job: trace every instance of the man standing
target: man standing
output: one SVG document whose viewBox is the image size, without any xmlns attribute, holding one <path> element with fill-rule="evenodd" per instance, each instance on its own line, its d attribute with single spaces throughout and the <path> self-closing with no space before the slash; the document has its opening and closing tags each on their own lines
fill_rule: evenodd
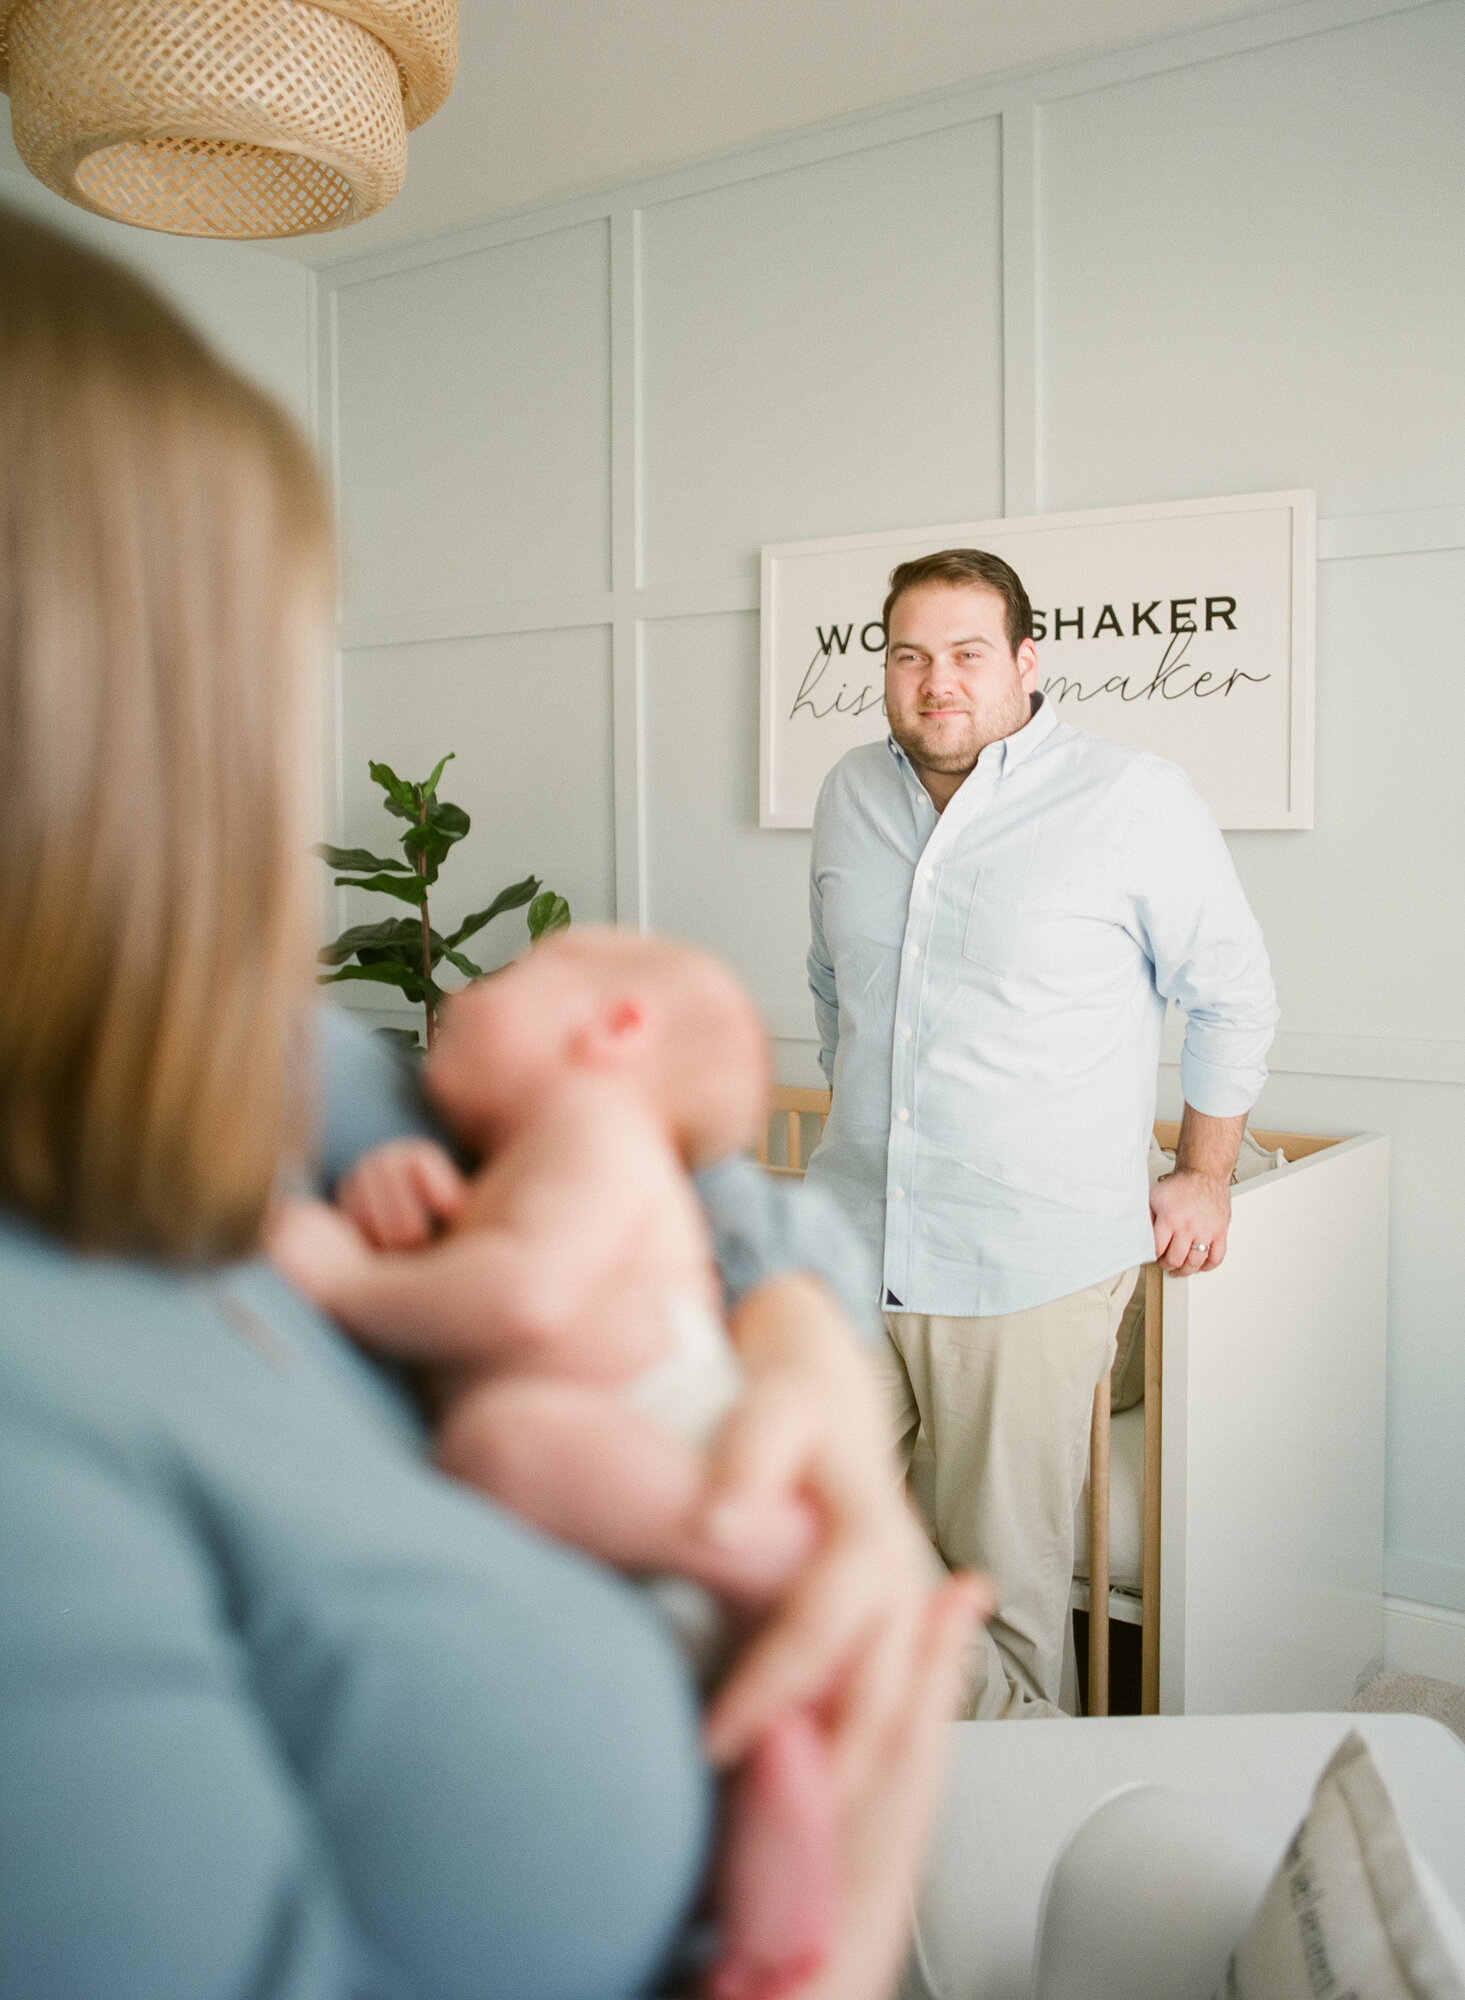
<svg viewBox="0 0 1465 2000">
<path fill-rule="evenodd" d="M 1215 1268 L 1226 1252 L 1230 1176 L 1277 1015 L 1265 949 L 1214 821 L 1178 766 L 1063 724 L 1039 691 L 1030 601 L 1012 568 L 987 552 L 952 549 L 897 566 L 885 605 L 887 740 L 849 752 L 826 778 L 813 821 L 809 971 L 833 1109 L 808 1173 L 842 1201 L 882 1255 L 888 1365 L 905 1462 L 922 1426 L 935 1456 L 935 1537 L 948 1564 L 989 1570 L 1001 1597 L 970 1713 L 985 1716 L 1056 1713 L 1073 1558 L 1073 1517 L 1082 1486 L 1094 1389 L 1112 1363 L 1115 1332 L 1139 1265 L 1154 1255 L 1175 1273 Z M 1171 997 L 1190 1017 L 1181 1067 L 1185 1108 L 1176 1169 L 1150 1193 L 1146 1165 L 1162 1024 Z"/>
</svg>

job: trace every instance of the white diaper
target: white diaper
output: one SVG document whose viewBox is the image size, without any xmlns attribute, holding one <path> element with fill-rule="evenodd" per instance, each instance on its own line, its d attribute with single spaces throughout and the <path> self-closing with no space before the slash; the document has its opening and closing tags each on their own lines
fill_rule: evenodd
<svg viewBox="0 0 1465 2000">
<path fill-rule="evenodd" d="M 673 1340 L 672 1353 L 627 1384 L 621 1392 L 626 1401 L 674 1437 L 701 1451 L 743 1392 L 744 1373 L 719 1316 L 698 1299 L 684 1294 L 669 1294 L 664 1304 Z"/>
<path fill-rule="evenodd" d="M 720 1318 L 699 1299 L 682 1294 L 668 1294 L 664 1304 L 673 1339 L 673 1352 L 622 1388 L 623 1399 L 672 1436 L 701 1453 L 743 1391 L 744 1373 Z M 712 1686 L 730 1657 L 730 1625 L 721 1607 L 709 1591 L 683 1577 L 668 1576 L 649 1581 L 646 1588 L 673 1629 L 703 1688 Z"/>
</svg>

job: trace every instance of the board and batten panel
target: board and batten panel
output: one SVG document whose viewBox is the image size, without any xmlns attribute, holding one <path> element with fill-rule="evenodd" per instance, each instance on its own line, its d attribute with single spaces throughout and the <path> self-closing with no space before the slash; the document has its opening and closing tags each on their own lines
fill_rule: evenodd
<svg viewBox="0 0 1465 2000">
<path fill-rule="evenodd" d="M 343 514 L 346 607 L 351 616 L 406 613 L 610 587 L 610 432 L 609 227 L 600 219 L 347 286 L 336 298 L 336 452 Z"/>
<path fill-rule="evenodd" d="M 813 1016 L 807 988 L 809 835 L 803 831 L 760 830 L 758 823 L 758 621 L 755 612 L 653 621 L 643 627 L 641 643 L 645 693 L 645 782 L 650 928 L 701 944 L 725 958 L 754 992 L 775 1034 L 814 1034 Z"/>
<path fill-rule="evenodd" d="M 1465 1027 L 1465 804 L 1459 769 L 1465 737 L 1465 674 L 1456 608 L 1465 600 L 1465 550 L 1328 562 L 1319 565 L 1315 829 L 1307 834 L 1252 832 L 1228 835 L 1228 843 L 1269 946 L 1285 1028 L 1321 1034 L 1454 1040 Z"/>
<path fill-rule="evenodd" d="M 990 117 L 648 207 L 641 215 L 642 581 L 656 588 L 734 574 L 754 579 L 762 543 L 926 521 L 984 517 L 1002 509 L 1001 129 Z"/>
<path fill-rule="evenodd" d="M 486 906 L 501 888 L 532 873 L 569 900 L 576 921 L 608 921 L 614 916 L 614 820 L 612 784 L 610 635 L 604 626 L 354 650 L 344 658 L 344 842 L 390 853 L 401 823 L 388 818 L 368 771 L 369 760 L 385 761 L 403 777 L 423 778 L 448 749 L 456 754 L 440 781 L 440 795 L 462 805 L 474 823 L 464 843 L 450 854 L 432 898 L 433 927 L 445 932 L 472 910 Z M 508 960 L 528 942 L 522 911 L 500 916 L 463 948 L 474 961 L 489 968 Z M 381 898 L 347 894 L 341 922 L 368 922 L 405 909 Z M 374 1005 L 380 990 L 358 986 L 350 998 Z"/>
<path fill-rule="evenodd" d="M 1316 487 L 1320 518 L 1465 504 L 1465 277 L 1459 198 L 1465 179 L 1465 7 L 1443 4 L 1406 11 L 1047 103 L 1038 112 L 1040 507 L 1051 510 L 1298 486 Z"/>
</svg>

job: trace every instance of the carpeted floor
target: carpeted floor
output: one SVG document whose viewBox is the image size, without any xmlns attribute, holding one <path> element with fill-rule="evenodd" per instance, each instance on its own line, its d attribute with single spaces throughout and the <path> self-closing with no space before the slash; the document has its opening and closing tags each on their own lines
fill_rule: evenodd
<svg viewBox="0 0 1465 2000">
<path fill-rule="evenodd" d="M 1366 1683 L 1349 1705 L 1353 1711 L 1418 1713 L 1430 1716 L 1443 1722 L 1465 1741 L 1465 1687 L 1384 1667 Z"/>
</svg>

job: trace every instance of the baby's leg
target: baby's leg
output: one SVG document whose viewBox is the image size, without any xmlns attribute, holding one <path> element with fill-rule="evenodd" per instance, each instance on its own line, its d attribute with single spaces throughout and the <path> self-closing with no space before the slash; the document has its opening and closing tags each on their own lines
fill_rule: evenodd
<svg viewBox="0 0 1465 2000">
<path fill-rule="evenodd" d="M 807 1559 L 817 1538 L 818 1524 L 811 1508 L 795 1500 L 771 1499 L 732 1549 L 709 1539 L 702 1522 L 707 1496 L 702 1458 L 624 1402 L 615 1392 L 548 1378 L 507 1377 L 483 1382 L 462 1393 L 439 1426 L 437 1457 L 445 1471 L 487 1492 L 542 1529 L 624 1570 L 685 1575 L 732 1604 L 752 1610 L 771 1602 Z"/>
<path fill-rule="evenodd" d="M 805 1563 L 817 1537 L 817 1518 L 802 1502 L 771 1501 L 735 1550 L 709 1540 L 701 1524 L 707 1496 L 703 1460 L 613 1392 L 546 1378 L 498 1378 L 469 1388 L 451 1405 L 439 1429 L 437 1456 L 445 1471 L 489 1493 L 532 1523 L 622 1569 L 688 1577 L 732 1605 L 762 1609 Z M 773 1723 L 728 1785 L 713 1900 L 722 1942 L 708 1981 L 712 2000 L 775 2000 L 817 1970 L 829 1949 L 835 1916 L 837 1833 L 833 1782 L 818 1727 L 802 1709 Z"/>
<path fill-rule="evenodd" d="M 707 1978 L 711 2000 L 773 2000 L 817 1974 L 831 1948 L 837 1912 L 838 1823 L 833 1775 L 819 1728 L 807 1710 L 794 1710 L 772 1724 L 728 1783 L 714 1888 L 714 1907 L 721 1934 L 719 1954 Z"/>
</svg>

